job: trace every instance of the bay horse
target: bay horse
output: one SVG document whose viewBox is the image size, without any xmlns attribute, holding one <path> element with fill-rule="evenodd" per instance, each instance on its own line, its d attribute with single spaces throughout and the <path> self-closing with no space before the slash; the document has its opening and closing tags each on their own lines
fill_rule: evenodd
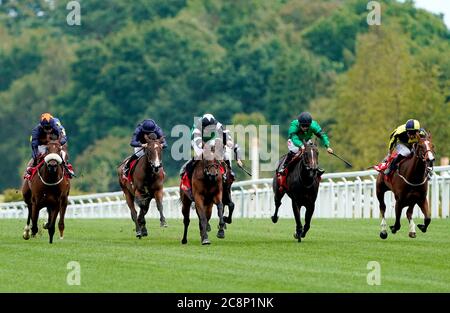
<svg viewBox="0 0 450 313">
<path fill-rule="evenodd" d="M 217 205 L 219 221 L 219 229 L 217 235 L 218 238 L 223 239 L 225 236 L 224 228 L 225 230 L 224 210 L 222 201 L 223 191 L 223 175 L 221 169 L 227 165 L 223 162 L 213 158 L 214 147 L 211 148 L 206 145 L 203 151 L 203 159 L 194 161 L 195 163 L 192 175 L 192 193 L 195 205 L 197 215 L 199 219 L 199 226 L 201 241 L 201 245 L 209 245 L 208 232 L 210 229 L 209 221 L 211 217 L 213 204 Z M 184 228 L 184 232 L 182 240 L 182 244 L 187 244 L 187 233 L 190 222 L 190 208 L 193 201 L 186 194 L 180 187 L 180 200 L 182 204 L 182 209 Z"/>
<path fill-rule="evenodd" d="M 160 227 L 168 227 L 163 212 L 163 184 L 165 175 L 164 173 L 162 160 L 163 138 L 155 139 L 157 137 L 144 135 L 147 145 L 144 149 L 144 156 L 138 159 L 134 168 L 130 168 L 131 182 L 123 176 L 124 163 L 118 169 L 119 184 L 125 196 L 126 202 L 130 210 L 132 220 L 135 223 L 136 237 L 140 239 L 148 235 L 148 231 L 146 227 L 146 223 L 145 216 L 148 212 L 151 200 L 155 199 L 160 216 Z M 140 211 L 138 216 L 135 206 L 135 202 L 139 206 Z"/>
<path fill-rule="evenodd" d="M 431 141 L 431 135 L 427 134 L 425 137 L 421 137 L 418 143 L 414 144 L 411 155 L 400 163 L 397 170 L 392 174 L 392 178 L 387 178 L 385 174 L 381 172 L 378 174 L 376 182 L 376 192 L 380 207 L 381 219 L 382 217 L 380 237 L 385 240 L 388 236 L 385 215 L 386 206 L 384 200 L 384 195 L 386 191 L 390 190 L 394 193 L 395 199 L 395 224 L 389 227 L 394 235 L 401 228 L 400 219 L 403 208 L 407 206 L 408 208 L 406 215 L 409 222 L 409 237 L 414 238 L 416 237 L 415 225 L 412 217 L 414 205 L 418 204 L 424 216 L 424 224 L 417 225 L 420 230 L 425 233 L 431 221 L 431 213 L 429 207 L 427 198 L 428 182 L 428 176 L 431 171 L 434 160 L 434 147 Z"/>
<path fill-rule="evenodd" d="M 38 165 L 37 172 L 30 180 L 24 180 L 22 187 L 22 193 L 24 201 L 27 205 L 28 209 L 28 214 L 27 223 L 24 229 L 23 238 L 27 241 L 30 237 L 30 219 L 32 223 L 31 232 L 31 236 L 34 237 L 38 231 L 38 225 L 39 213 L 42 208 L 46 207 L 49 215 L 48 222 L 44 228 L 48 228 L 49 238 L 49 243 L 53 243 L 53 238 L 55 231 L 55 225 L 58 214 L 60 214 L 58 225 L 60 235 L 60 239 L 63 239 L 64 233 L 64 218 L 68 202 L 68 197 L 70 189 L 70 180 L 62 164 L 63 160 L 61 154 L 61 143 L 57 140 L 50 140 L 47 145 L 47 153 L 43 158 L 42 164 Z"/>
<path fill-rule="evenodd" d="M 309 140 L 305 145 L 305 150 L 303 154 L 297 154 L 292 160 L 298 159 L 294 165 L 288 165 L 288 168 L 293 167 L 288 173 L 286 179 L 287 191 L 281 189 L 277 178 L 277 173 L 275 173 L 272 186 L 274 191 L 275 213 L 271 218 L 274 224 L 278 222 L 278 210 L 281 204 L 281 200 L 286 192 L 292 201 L 292 207 L 296 223 L 296 229 L 294 234 L 294 238 L 301 242 L 301 238 L 305 237 L 310 227 L 311 220 L 315 209 L 315 202 L 317 197 L 320 181 L 320 177 L 318 173 L 319 166 L 318 159 L 319 152 L 316 144 Z M 305 218 L 305 224 L 303 228 L 300 215 L 300 210 L 303 205 L 306 209 Z M 278 166 L 282 163 L 281 161 Z"/>
</svg>

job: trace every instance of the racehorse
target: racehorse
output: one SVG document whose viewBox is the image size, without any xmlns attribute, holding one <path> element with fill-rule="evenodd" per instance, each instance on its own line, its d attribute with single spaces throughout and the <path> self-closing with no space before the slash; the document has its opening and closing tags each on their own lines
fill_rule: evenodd
<svg viewBox="0 0 450 313">
<path fill-rule="evenodd" d="M 160 215 L 160 227 L 168 227 L 163 212 L 163 184 L 165 175 L 163 168 L 162 159 L 163 139 L 155 139 L 155 137 L 144 135 L 147 145 L 144 149 L 144 156 L 137 160 L 134 168 L 130 168 L 131 182 L 123 174 L 124 163 L 118 168 L 119 184 L 125 196 L 127 204 L 130 210 L 132 219 L 135 224 L 136 230 L 136 237 L 140 239 L 144 236 L 148 236 L 148 231 L 146 227 L 146 223 L 145 216 L 148 212 L 151 200 L 154 198 Z M 140 209 L 138 216 L 135 206 L 135 200 Z"/>
<path fill-rule="evenodd" d="M 414 207 L 417 203 L 424 215 L 424 224 L 417 225 L 420 230 L 425 233 L 431 221 L 431 213 L 429 207 L 427 198 L 428 180 L 434 160 L 434 148 L 431 139 L 431 135 L 427 134 L 424 138 L 420 138 L 419 142 L 413 145 L 411 156 L 400 163 L 397 170 L 392 174 L 392 178 L 388 178 L 382 172 L 378 174 L 376 182 L 376 192 L 378 200 L 380 204 L 380 211 L 382 219 L 380 237 L 385 240 L 388 236 L 385 215 L 386 206 L 384 200 L 384 195 L 386 191 L 391 190 L 394 194 L 396 202 L 395 209 L 396 220 L 394 225 L 389 227 L 394 235 L 400 228 L 400 219 L 403 208 L 409 206 L 406 214 L 409 224 L 409 237 L 414 238 L 416 237 L 415 225 L 412 216 Z"/>
<path fill-rule="evenodd" d="M 58 140 L 50 140 L 47 145 L 47 153 L 38 166 L 36 175 L 32 176 L 31 180 L 25 179 L 22 186 L 22 192 L 24 201 L 27 205 L 28 209 L 28 214 L 27 223 L 24 229 L 23 238 L 27 241 L 30 237 L 30 220 L 32 221 L 31 236 L 34 237 L 38 231 L 38 225 L 39 211 L 46 206 L 49 215 L 48 222 L 44 228 L 48 228 L 49 238 L 49 243 L 53 243 L 53 238 L 55 231 L 56 217 L 60 214 L 58 225 L 60 233 L 60 239 L 63 239 L 64 231 L 64 217 L 68 202 L 68 197 L 70 189 L 70 180 L 66 173 L 62 164 L 63 160 L 61 154 L 61 146 Z"/>
<path fill-rule="evenodd" d="M 292 167 L 287 175 L 286 180 L 287 190 L 280 188 L 276 173 L 273 179 L 273 186 L 275 205 L 275 212 L 272 218 L 273 223 L 277 223 L 278 219 L 278 210 L 281 204 L 281 200 L 286 192 L 292 201 L 292 207 L 296 223 L 296 229 L 294 234 L 294 238 L 301 242 L 301 238 L 305 237 L 310 227 L 311 220 L 315 207 L 315 203 L 317 196 L 319 187 L 320 179 L 318 172 L 319 167 L 318 158 L 319 153 L 316 144 L 309 140 L 305 145 L 305 150 L 303 154 L 296 154 L 288 166 L 288 168 Z M 300 216 L 300 210 L 303 205 L 306 209 L 305 218 L 305 224 L 303 228 Z M 291 165 L 294 161 L 295 165 Z"/>
<path fill-rule="evenodd" d="M 222 201 L 223 187 L 223 169 L 227 165 L 213 157 L 214 151 L 214 147 L 205 146 L 203 154 L 203 158 L 195 163 L 192 175 L 192 193 L 199 222 L 200 236 L 202 245 L 209 245 L 208 232 L 210 229 L 209 221 L 211 217 L 213 204 L 217 205 L 219 220 L 219 229 L 216 237 L 223 239 L 225 236 L 224 228 L 225 230 L 224 210 Z M 184 226 L 184 231 L 182 244 L 187 244 L 187 233 L 190 220 L 190 208 L 193 201 L 189 197 L 180 187 L 180 200 L 182 204 L 182 210 Z M 231 222 L 231 214 L 230 219 Z"/>
</svg>

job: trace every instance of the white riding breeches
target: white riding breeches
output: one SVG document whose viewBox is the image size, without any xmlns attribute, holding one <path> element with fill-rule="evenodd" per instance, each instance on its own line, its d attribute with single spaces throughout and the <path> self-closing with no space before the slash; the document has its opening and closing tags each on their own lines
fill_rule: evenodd
<svg viewBox="0 0 450 313">
<path fill-rule="evenodd" d="M 145 154 L 144 149 L 143 147 L 134 147 L 134 152 L 135 154 L 138 158 L 144 155 Z"/>
<path fill-rule="evenodd" d="M 293 141 L 290 139 L 288 139 L 287 143 L 289 151 L 293 152 L 294 153 L 298 153 L 300 148 L 294 145 Z"/>
<path fill-rule="evenodd" d="M 405 145 L 402 143 L 398 143 L 395 148 L 398 153 L 399 154 L 405 157 L 408 157 L 411 153 L 410 149 Z"/>
</svg>

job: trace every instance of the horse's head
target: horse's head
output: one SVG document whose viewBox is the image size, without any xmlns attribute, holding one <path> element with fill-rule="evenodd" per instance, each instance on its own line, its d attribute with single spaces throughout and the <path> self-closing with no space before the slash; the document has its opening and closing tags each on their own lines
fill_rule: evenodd
<svg viewBox="0 0 450 313">
<path fill-rule="evenodd" d="M 305 150 L 302 156 L 302 164 L 311 177 L 315 176 L 319 167 L 318 158 L 319 152 L 316 144 L 311 141 L 308 141 L 305 145 Z"/>
<path fill-rule="evenodd" d="M 156 140 L 156 135 L 152 134 L 144 136 L 147 144 L 147 146 L 145 149 L 145 153 L 147 161 L 153 171 L 153 172 L 158 173 L 163 164 L 162 163 L 163 138 L 157 139 Z"/>
<path fill-rule="evenodd" d="M 217 181 L 217 178 L 220 173 L 220 162 L 218 161 L 216 153 L 217 141 L 213 139 L 205 143 L 203 149 L 203 155 L 202 155 L 204 163 L 204 174 L 208 181 Z"/>
<path fill-rule="evenodd" d="M 415 146 L 415 154 L 416 156 L 430 167 L 432 167 L 435 159 L 434 145 L 432 143 L 431 138 L 431 134 L 426 132 L 425 136 L 421 136 L 418 142 Z"/>
<path fill-rule="evenodd" d="M 63 161 L 61 155 L 61 146 L 60 142 L 56 140 L 51 140 L 47 145 L 47 150 L 48 152 L 44 159 L 45 163 L 48 168 L 50 172 L 56 173 L 58 165 L 60 165 Z"/>
</svg>

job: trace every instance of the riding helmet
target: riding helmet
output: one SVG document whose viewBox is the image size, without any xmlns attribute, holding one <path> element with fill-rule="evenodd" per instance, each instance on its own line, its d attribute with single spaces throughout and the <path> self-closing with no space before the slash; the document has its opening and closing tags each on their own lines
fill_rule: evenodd
<svg viewBox="0 0 450 313">
<path fill-rule="evenodd" d="M 306 112 L 302 112 L 298 117 L 299 124 L 302 126 L 310 126 L 312 122 L 312 117 L 310 113 Z"/>
<path fill-rule="evenodd" d="M 145 120 L 142 125 L 142 128 L 143 132 L 147 133 L 154 132 L 156 127 L 155 122 L 153 120 L 149 119 L 150 120 Z"/>
<path fill-rule="evenodd" d="M 48 127 L 54 125 L 55 123 L 53 116 L 49 113 L 42 113 L 41 116 L 40 123 L 42 127 Z"/>
<path fill-rule="evenodd" d="M 208 114 L 204 114 L 202 118 L 202 127 L 204 128 L 211 125 L 215 125 L 217 124 L 217 120 L 215 118 L 212 114 L 206 113 Z"/>
<path fill-rule="evenodd" d="M 420 125 L 419 121 L 414 119 L 409 119 L 406 123 L 405 125 L 406 131 L 412 130 L 417 131 L 421 128 Z"/>
</svg>

